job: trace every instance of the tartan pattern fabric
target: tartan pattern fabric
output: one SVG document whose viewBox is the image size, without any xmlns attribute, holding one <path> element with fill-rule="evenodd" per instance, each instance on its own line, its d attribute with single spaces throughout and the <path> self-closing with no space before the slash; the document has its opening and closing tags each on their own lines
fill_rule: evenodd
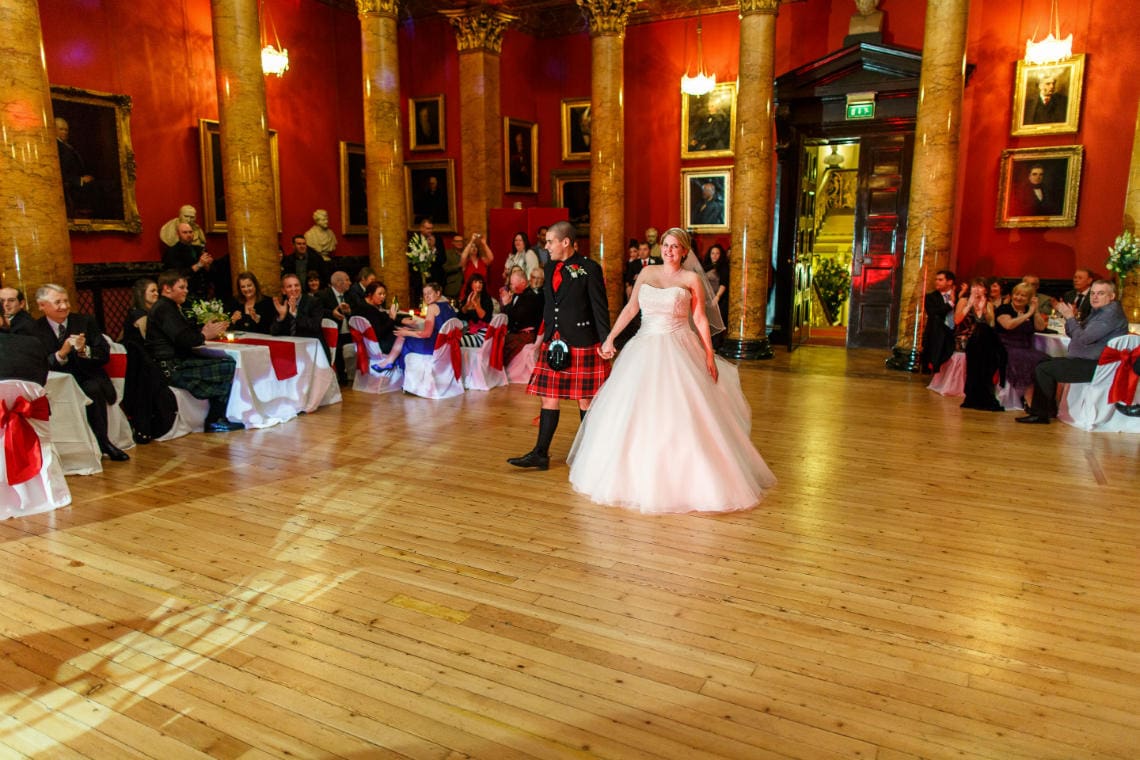
<svg viewBox="0 0 1140 760">
<path fill-rule="evenodd" d="M 170 385 L 185 389 L 198 399 L 228 398 L 231 389 L 236 366 L 235 360 L 229 356 L 220 358 L 195 357 L 177 360 L 170 378 Z"/>
<path fill-rule="evenodd" d="M 547 365 L 546 358 L 549 342 L 544 342 L 541 347 L 540 354 L 527 387 L 527 393 L 550 398 L 581 399 L 594 397 L 610 374 L 611 363 L 597 355 L 597 345 L 582 347 L 569 346 L 571 359 L 570 367 L 562 371 L 555 371 Z"/>
</svg>

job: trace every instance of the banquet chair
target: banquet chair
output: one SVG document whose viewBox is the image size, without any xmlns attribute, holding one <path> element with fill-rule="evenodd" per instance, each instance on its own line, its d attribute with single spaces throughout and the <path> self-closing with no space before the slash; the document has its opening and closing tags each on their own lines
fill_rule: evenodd
<svg viewBox="0 0 1140 760">
<path fill-rule="evenodd" d="M 955 351 L 949 360 L 943 363 L 939 369 L 933 376 L 927 388 L 944 396 L 956 396 L 960 397 L 965 395 L 966 363 L 966 353 L 961 351 Z"/>
<path fill-rule="evenodd" d="M 383 371 L 373 370 L 371 366 L 380 364 L 385 358 L 376 338 L 373 327 L 365 317 L 354 316 L 349 318 L 350 333 L 354 344 L 354 359 L 356 370 L 353 385 L 353 390 L 369 393 L 380 394 L 401 391 L 405 374 L 397 365 Z"/>
<path fill-rule="evenodd" d="M 108 420 L 107 431 L 110 442 L 120 449 L 129 449 L 135 445 L 130 424 L 126 415 L 120 405 L 124 397 L 127 362 L 127 350 L 123 345 L 113 341 L 109 336 L 103 335 L 110 348 L 110 357 L 104 368 L 110 378 L 116 394 L 116 403 L 108 405 Z"/>
<path fill-rule="evenodd" d="M 486 330 L 483 345 L 478 347 L 462 347 L 462 382 L 465 389 L 472 390 L 488 390 L 509 383 L 503 367 L 503 352 L 508 319 L 506 314 L 499 313 L 493 316 Z"/>
<path fill-rule="evenodd" d="M 505 370 L 510 384 L 528 384 L 536 362 L 536 353 L 542 342 L 543 333 L 538 330 L 535 342 L 526 346 L 513 357 Z"/>
<path fill-rule="evenodd" d="M 1136 404 L 1140 398 L 1139 382 L 1131 366 L 1140 355 L 1140 335 L 1127 334 L 1110 340 L 1101 355 L 1098 366 L 1091 381 L 1087 383 L 1072 383 L 1064 386 L 1063 397 L 1058 409 L 1058 419 L 1082 430 L 1100 432 L 1131 432 L 1140 433 L 1140 419 L 1123 415 L 1116 410 L 1115 403 Z"/>
<path fill-rule="evenodd" d="M 404 354 L 405 368 L 404 372 L 403 391 L 426 398 L 442 399 L 464 394 L 462 381 L 462 359 L 460 345 L 460 338 L 462 334 L 462 323 L 455 317 L 445 323 L 437 336 L 434 352 L 430 355 L 409 353 Z"/>
<path fill-rule="evenodd" d="M 4 450 L 0 460 L 0 520 L 45 512 L 71 504 L 71 497 L 58 456 L 52 444 L 49 424 L 50 408 L 44 387 L 32 382 L 19 380 L 0 380 L 0 437 L 4 442 Z"/>
<path fill-rule="evenodd" d="M 339 327 L 335 321 L 328 318 L 323 318 L 321 324 L 323 340 L 329 351 L 330 355 L 335 355 L 338 349 L 339 337 Z M 351 373 L 355 371 L 356 361 L 356 349 L 354 341 L 339 347 L 342 353 L 346 373 Z"/>
</svg>

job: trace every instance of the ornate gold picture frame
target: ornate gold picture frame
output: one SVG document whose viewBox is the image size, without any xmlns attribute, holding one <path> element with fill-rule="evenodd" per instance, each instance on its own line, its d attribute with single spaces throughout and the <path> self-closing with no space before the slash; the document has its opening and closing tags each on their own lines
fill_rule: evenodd
<svg viewBox="0 0 1140 760">
<path fill-rule="evenodd" d="M 1004 150 L 1001 155 L 1001 162 L 996 226 L 1000 228 L 1075 227 L 1077 218 L 1083 145 Z"/>
<path fill-rule="evenodd" d="M 695 158 L 733 157 L 736 117 L 736 81 L 717 84 L 710 93 L 698 96 L 682 94 L 681 141 L 681 159 Z"/>
<path fill-rule="evenodd" d="M 405 192 L 408 229 L 418 229 L 420 220 L 430 216 L 435 232 L 454 232 L 457 228 L 454 161 L 450 159 L 430 161 L 405 161 Z"/>
<path fill-rule="evenodd" d="M 538 123 L 509 118 L 504 118 L 504 171 L 505 193 L 538 193 Z"/>
<path fill-rule="evenodd" d="M 70 230 L 80 232 L 120 231 L 140 234 L 142 225 L 135 194 L 136 168 L 130 133 L 130 117 L 132 102 L 130 96 L 97 92 L 71 87 L 52 85 L 51 90 L 52 111 L 55 119 L 65 202 Z"/>
<path fill-rule="evenodd" d="M 590 142 L 591 136 L 591 102 L 589 98 L 577 98 L 561 100 L 561 156 L 564 161 L 590 160 L 591 154 Z"/>
<path fill-rule="evenodd" d="M 342 232 L 346 235 L 366 235 L 368 231 L 368 212 L 367 203 L 365 149 L 363 144 L 339 141 L 339 164 L 340 176 Z"/>
<path fill-rule="evenodd" d="M 444 94 L 428 96 L 408 98 L 408 114 L 409 148 L 413 151 L 444 150 L 446 146 L 446 127 Z"/>
<path fill-rule="evenodd" d="M 590 171 L 586 169 L 574 169 L 572 170 L 557 170 L 551 173 L 553 206 L 568 209 L 568 221 L 575 226 L 576 232 L 580 235 L 587 236 L 590 228 Z"/>
<path fill-rule="evenodd" d="M 716 166 L 681 170 L 682 214 L 685 228 L 700 233 L 710 233 L 729 232 L 731 219 L 732 183 L 732 166 Z"/>
<path fill-rule="evenodd" d="M 228 231 L 221 152 L 220 124 L 217 120 L 199 119 L 200 155 L 204 201 L 203 206 L 205 217 L 203 227 L 207 233 L 224 233 Z M 269 136 L 274 187 L 274 192 L 277 232 L 282 232 L 280 176 L 277 132 L 269 129 Z"/>
<path fill-rule="evenodd" d="M 1014 95 L 1011 134 L 1017 136 L 1074 133 L 1078 131 L 1085 55 L 1079 54 L 1055 63 L 1037 65 L 1018 60 Z"/>
</svg>

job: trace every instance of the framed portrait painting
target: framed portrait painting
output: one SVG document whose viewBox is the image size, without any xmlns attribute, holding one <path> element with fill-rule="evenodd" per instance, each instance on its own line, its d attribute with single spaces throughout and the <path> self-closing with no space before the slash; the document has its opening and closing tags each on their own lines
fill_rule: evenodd
<svg viewBox="0 0 1140 760">
<path fill-rule="evenodd" d="M 729 232 L 732 185 L 732 166 L 720 166 L 681 170 L 683 227 L 698 233 Z"/>
<path fill-rule="evenodd" d="M 1076 225 L 1083 151 L 1082 145 L 1043 148 L 1011 149 L 1002 152 L 999 182 L 999 193 L 996 226 L 1000 228 L 1045 227 L 1072 227 Z"/>
<path fill-rule="evenodd" d="M 135 197 L 135 158 L 131 143 L 130 129 L 131 97 L 52 85 L 51 96 L 69 230 L 85 232 L 106 231 L 141 232 L 142 224 Z"/>
<path fill-rule="evenodd" d="M 199 119 L 199 130 L 200 154 L 204 199 L 203 205 L 205 217 L 203 227 L 207 233 L 224 233 L 228 230 L 220 131 L 219 121 Z M 269 129 L 270 153 L 274 192 L 277 232 L 282 231 L 280 177 L 277 132 Z"/>
<path fill-rule="evenodd" d="M 590 173 L 588 169 L 577 169 L 573 170 L 560 170 L 552 172 L 552 194 L 554 206 L 568 209 L 568 221 L 574 225 L 577 233 L 584 236 L 588 235 L 590 223 Z"/>
<path fill-rule="evenodd" d="M 591 131 L 591 102 L 589 98 L 561 100 L 561 139 L 562 157 L 563 161 L 583 160 L 590 161 L 591 151 L 590 145 Z"/>
<path fill-rule="evenodd" d="M 444 95 L 441 94 L 408 99 L 409 148 L 413 151 L 444 150 L 446 146 Z"/>
<path fill-rule="evenodd" d="M 430 218 L 436 232 L 452 232 L 456 229 L 455 174 L 453 159 L 404 162 L 406 207 L 409 229 L 416 229 L 424 218 Z"/>
<path fill-rule="evenodd" d="M 504 161 L 505 193 L 537 193 L 538 189 L 537 163 L 538 159 L 538 127 L 537 123 L 508 118 L 504 118 Z"/>
<path fill-rule="evenodd" d="M 736 82 L 717 84 L 711 92 L 699 96 L 682 94 L 681 141 L 681 158 L 693 158 L 727 157 L 733 155 L 736 117 Z"/>
<path fill-rule="evenodd" d="M 1016 136 L 1073 133 L 1078 132 L 1085 54 L 1079 54 L 1055 63 L 1045 64 L 1028 64 L 1020 59 L 1017 63 L 1011 134 Z"/>
<path fill-rule="evenodd" d="M 342 233 L 346 235 L 368 234 L 368 210 L 367 205 L 365 153 L 363 144 L 339 141 Z"/>
</svg>

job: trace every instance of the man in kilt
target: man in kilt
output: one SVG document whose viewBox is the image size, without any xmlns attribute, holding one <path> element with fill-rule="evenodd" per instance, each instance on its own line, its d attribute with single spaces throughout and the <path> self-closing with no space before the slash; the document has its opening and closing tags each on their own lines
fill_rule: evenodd
<svg viewBox="0 0 1140 760">
<path fill-rule="evenodd" d="M 208 400 L 209 404 L 204 430 L 211 432 L 226 432 L 245 429 L 241 423 L 228 421 L 225 415 L 237 362 L 227 356 L 206 356 L 195 353 L 195 349 L 201 346 L 208 340 L 214 340 L 224 332 L 228 322 L 210 322 L 199 329 L 188 321 L 181 308 L 188 295 L 188 282 L 183 273 L 173 270 L 164 272 L 158 278 L 160 297 L 148 314 L 146 334 L 146 350 L 161 370 L 169 385 L 187 390 L 195 397 Z"/>
<path fill-rule="evenodd" d="M 578 254 L 575 249 L 576 238 L 573 226 L 563 220 L 549 227 L 545 239 L 550 258 L 545 267 L 543 340 L 527 392 L 541 397 L 541 408 L 538 436 L 534 449 L 523 456 L 507 459 L 508 463 L 518 467 L 545 470 L 549 468 L 549 447 L 558 425 L 561 399 L 577 399 L 581 419 L 610 372 L 610 363 L 598 354 L 599 346 L 607 336 L 610 328 L 608 304 L 601 267 L 595 262 Z M 548 356 L 552 344 L 558 346 L 561 340 L 569 354 L 568 365 L 561 369 L 552 368 Z"/>
</svg>

